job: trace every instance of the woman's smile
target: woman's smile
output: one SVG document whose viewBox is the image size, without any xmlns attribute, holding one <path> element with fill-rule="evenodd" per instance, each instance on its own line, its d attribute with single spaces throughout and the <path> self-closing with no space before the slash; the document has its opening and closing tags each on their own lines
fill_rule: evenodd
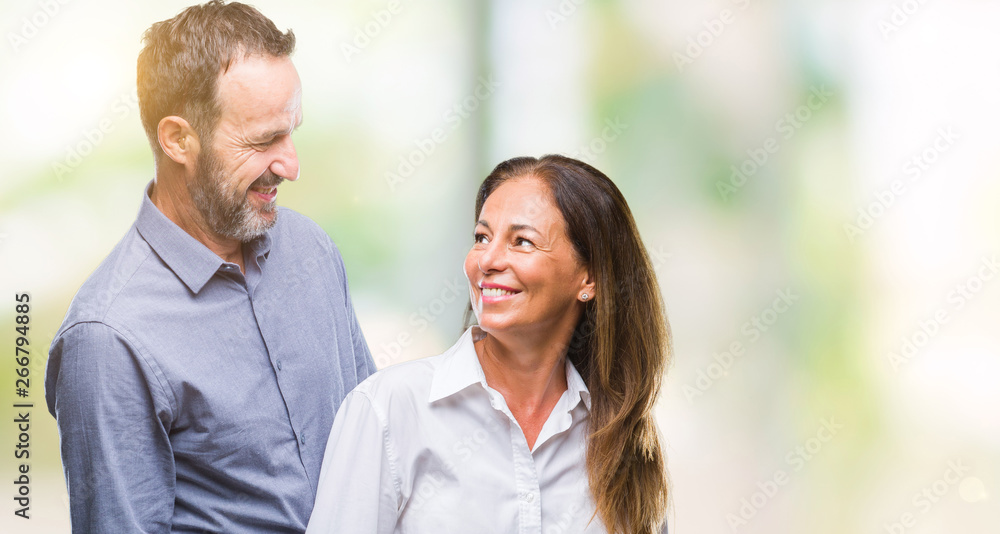
<svg viewBox="0 0 1000 534">
<path fill-rule="evenodd" d="M 485 201 L 474 231 L 474 243 L 466 258 L 465 267 L 479 324 L 486 332 L 496 335 L 522 334 L 527 331 L 548 332 L 555 328 L 573 328 L 582 312 L 582 302 L 578 300 L 579 293 L 594 292 L 589 287 L 587 271 L 576 256 L 566 232 L 566 224 L 547 186 L 537 178 L 527 177 L 503 183 Z"/>
<path fill-rule="evenodd" d="M 502 285 L 492 283 L 480 282 L 479 286 L 484 305 L 489 304 L 502 302 L 508 300 L 521 292 L 521 291 Z"/>
</svg>

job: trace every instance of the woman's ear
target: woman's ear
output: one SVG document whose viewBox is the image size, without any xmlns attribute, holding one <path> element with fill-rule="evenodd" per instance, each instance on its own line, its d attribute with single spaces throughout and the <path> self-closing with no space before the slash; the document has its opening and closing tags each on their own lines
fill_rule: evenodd
<svg viewBox="0 0 1000 534">
<path fill-rule="evenodd" d="M 184 166 L 195 163 L 200 149 L 199 139 L 194 130 L 185 119 L 175 116 L 167 116 L 160 120 L 157 127 L 157 135 L 159 144 L 163 152 L 173 161 Z"/>
<path fill-rule="evenodd" d="M 592 301 L 595 297 L 596 282 L 592 278 L 588 270 L 584 274 L 583 282 L 581 287 L 578 291 L 577 299 L 583 302 L 587 302 Z"/>
</svg>

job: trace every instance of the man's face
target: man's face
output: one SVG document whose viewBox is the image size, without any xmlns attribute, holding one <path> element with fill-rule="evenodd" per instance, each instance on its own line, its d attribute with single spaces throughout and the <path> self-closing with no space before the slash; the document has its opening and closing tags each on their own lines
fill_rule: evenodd
<svg viewBox="0 0 1000 534">
<path fill-rule="evenodd" d="M 218 124 L 211 138 L 203 140 L 195 178 L 188 186 L 195 206 L 204 218 L 210 230 L 219 235 L 245 242 L 260 236 L 277 222 L 276 188 L 284 179 L 296 180 L 299 172 L 298 160 L 290 135 L 302 121 L 300 80 L 289 58 L 255 56 L 236 61 L 218 81 L 218 95 L 221 112 Z"/>
</svg>

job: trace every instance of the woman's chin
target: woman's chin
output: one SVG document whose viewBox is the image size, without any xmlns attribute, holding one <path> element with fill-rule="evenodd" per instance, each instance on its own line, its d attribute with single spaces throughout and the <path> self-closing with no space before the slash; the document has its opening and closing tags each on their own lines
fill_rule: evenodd
<svg viewBox="0 0 1000 534">
<path fill-rule="evenodd" d="M 487 314 L 480 318 L 479 324 L 479 328 L 486 333 L 496 338 L 501 339 L 506 338 L 523 340 L 531 338 L 536 338 L 540 335 L 544 336 L 545 331 L 550 325 L 539 323 L 528 323 L 510 320 L 509 318 L 491 317 Z"/>
<path fill-rule="evenodd" d="M 480 329 L 492 335 L 503 335 L 509 331 L 511 327 L 509 321 L 496 317 L 491 317 L 490 314 L 484 314 L 479 317 L 479 325 Z"/>
</svg>

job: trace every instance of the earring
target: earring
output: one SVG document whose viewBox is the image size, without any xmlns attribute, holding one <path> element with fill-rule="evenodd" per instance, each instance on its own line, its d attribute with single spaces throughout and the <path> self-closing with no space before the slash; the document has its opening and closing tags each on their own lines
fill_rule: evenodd
<svg viewBox="0 0 1000 534">
<path fill-rule="evenodd" d="M 589 295 L 587 293 L 583 293 L 581 296 L 581 300 L 586 301 L 589 299 Z"/>
</svg>

